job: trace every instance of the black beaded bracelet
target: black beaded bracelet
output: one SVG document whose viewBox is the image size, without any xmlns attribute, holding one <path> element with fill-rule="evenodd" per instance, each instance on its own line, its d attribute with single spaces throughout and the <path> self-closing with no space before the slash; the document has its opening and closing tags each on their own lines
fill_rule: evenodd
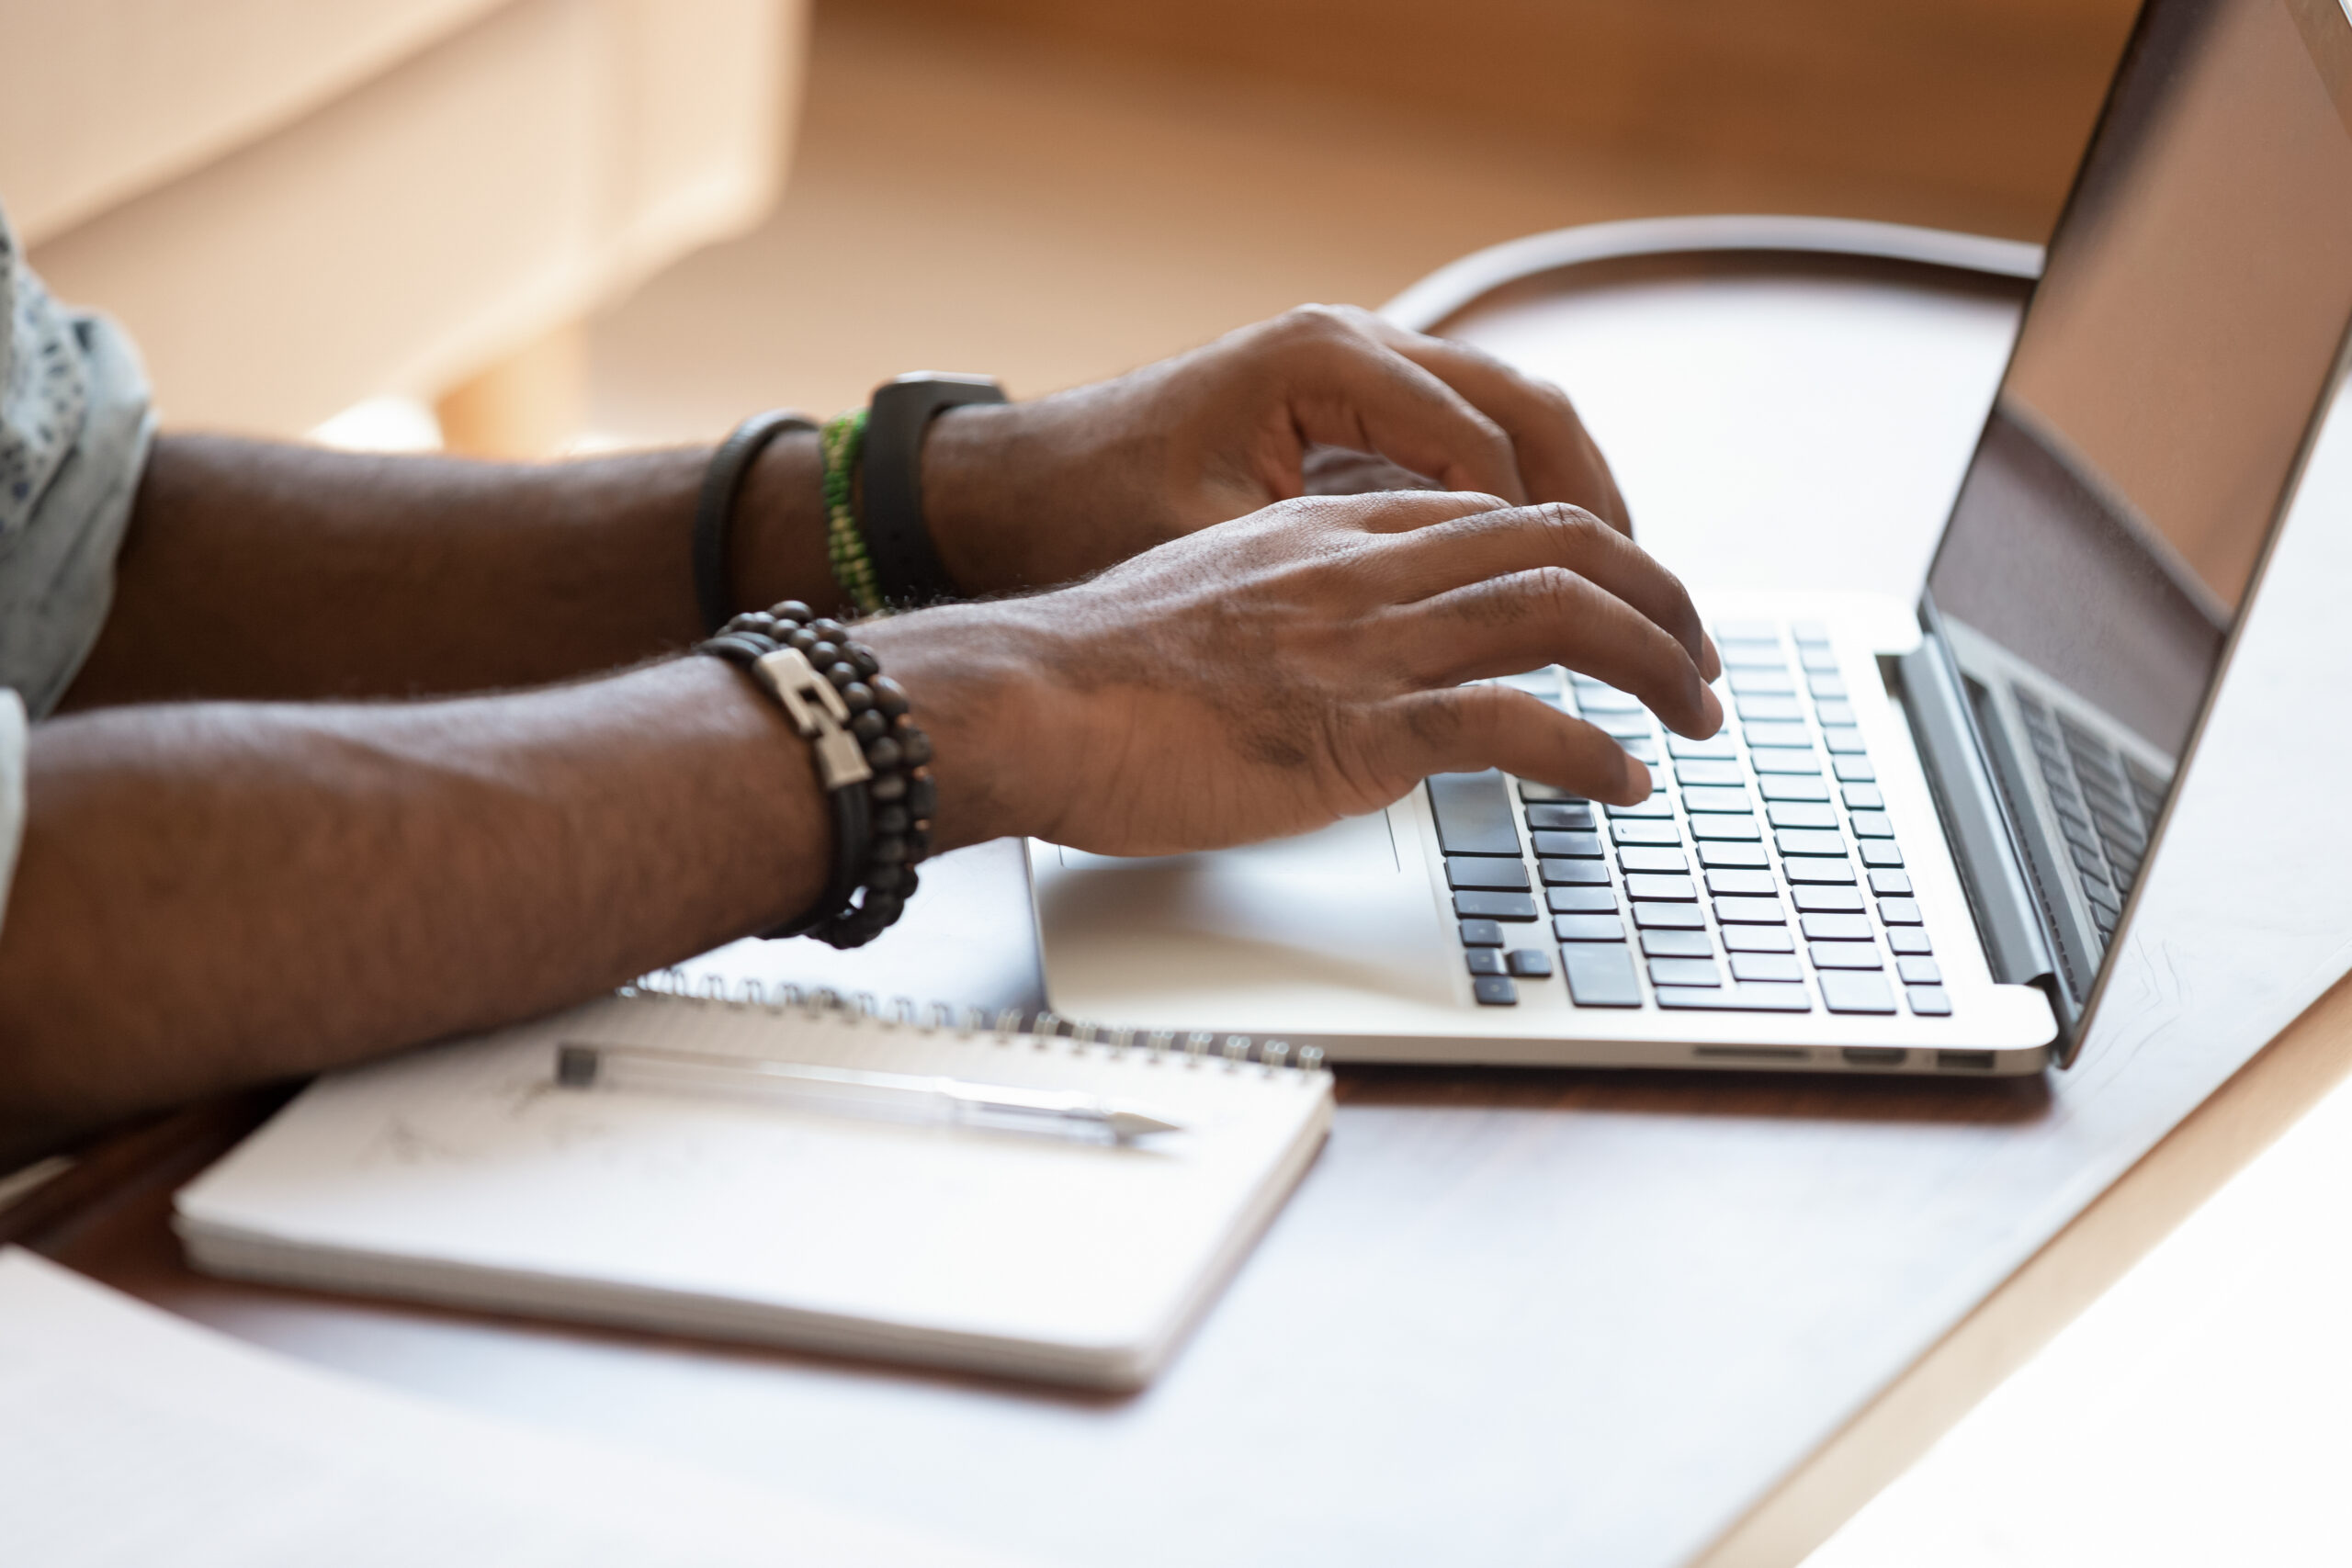
<svg viewBox="0 0 2352 1568">
<path fill-rule="evenodd" d="M 792 600 L 764 611 L 735 615 L 697 650 L 738 664 L 777 700 L 800 735 L 809 739 L 833 818 L 834 843 L 828 886 L 810 911 L 764 934 L 772 939 L 807 934 L 842 949 L 864 945 L 897 920 L 920 884 L 915 865 L 929 854 L 936 798 L 928 737 L 911 722 L 905 691 L 885 676 L 872 649 L 851 638 L 848 627 Z"/>
</svg>

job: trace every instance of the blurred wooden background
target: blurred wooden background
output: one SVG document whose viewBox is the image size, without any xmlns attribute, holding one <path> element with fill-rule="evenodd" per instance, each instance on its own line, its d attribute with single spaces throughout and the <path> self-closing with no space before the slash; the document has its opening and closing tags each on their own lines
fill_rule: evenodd
<svg viewBox="0 0 2352 1568">
<path fill-rule="evenodd" d="M 2054 215 L 2136 9 L 2135 0 L 1459 0 L 1422 6 L 1394 0 L 820 0 L 799 133 L 780 209 L 758 232 L 689 258 L 595 324 L 590 422 L 600 441 L 707 438 L 750 408 L 778 401 L 828 410 L 859 400 L 879 378 L 914 367 L 992 370 L 1025 394 L 1111 374 L 1307 299 L 1376 304 L 1433 266 L 1487 243 L 1566 224 L 1682 211 L 1785 211 L 1871 217 L 2039 240 Z"/>
</svg>

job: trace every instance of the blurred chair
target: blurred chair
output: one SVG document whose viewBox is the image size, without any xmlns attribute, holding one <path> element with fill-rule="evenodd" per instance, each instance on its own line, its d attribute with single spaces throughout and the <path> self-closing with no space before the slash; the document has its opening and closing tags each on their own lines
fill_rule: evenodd
<svg viewBox="0 0 2352 1568">
<path fill-rule="evenodd" d="M 585 393 L 580 322 L 688 250 L 752 227 L 771 207 L 778 188 L 805 48 L 804 0 L 0 0 L 0 200 L 57 295 L 114 313 L 138 339 L 173 423 L 288 436 L 368 398 L 395 393 L 436 402 L 451 446 L 494 455 L 537 456 L 576 433 Z"/>
</svg>

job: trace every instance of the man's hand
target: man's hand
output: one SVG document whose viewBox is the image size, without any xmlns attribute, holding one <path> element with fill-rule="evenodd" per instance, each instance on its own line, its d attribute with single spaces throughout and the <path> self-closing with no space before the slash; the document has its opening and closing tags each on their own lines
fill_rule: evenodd
<svg viewBox="0 0 2352 1568">
<path fill-rule="evenodd" d="M 1448 489 L 1487 492 L 1510 502 L 1569 502 L 1630 536 L 1630 519 L 1606 464 L 1565 395 L 1466 345 L 1405 331 L 1355 307 L 1307 306 L 1125 377 L 1032 401 L 954 410 L 936 420 L 924 447 L 923 481 L 928 523 L 946 570 L 972 595 L 1072 581 L 1170 539 L 1329 486 L 1310 483 L 1306 467 L 1312 446 L 1371 454 Z"/>
<path fill-rule="evenodd" d="M 1587 512 L 1558 504 L 1515 507 L 1492 495 L 1414 492 L 1291 501 L 1168 544 L 1079 586 L 1026 599 L 951 606 L 865 625 L 860 632 L 909 689 L 935 745 L 943 844 L 1024 832 L 1102 853 L 1145 854 L 1214 848 L 1300 831 L 1388 805 L 1430 773 L 1498 767 L 1606 801 L 1629 804 L 1650 794 L 1648 772 L 1603 731 L 1509 686 L 1462 682 L 1563 662 L 1633 693 L 1679 733 L 1712 735 L 1724 716 L 1709 683 L 1721 665 L 1681 585 L 1623 535 Z"/>
</svg>

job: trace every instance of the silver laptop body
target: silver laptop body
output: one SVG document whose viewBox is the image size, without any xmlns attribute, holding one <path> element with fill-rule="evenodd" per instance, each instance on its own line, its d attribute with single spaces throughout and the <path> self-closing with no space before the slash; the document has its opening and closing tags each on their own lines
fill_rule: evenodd
<svg viewBox="0 0 2352 1568">
<path fill-rule="evenodd" d="M 1051 1007 L 1104 1028 L 1276 1036 L 1340 1059 L 2018 1075 L 2071 1059 L 2165 824 L 2167 806 L 2340 373 L 2352 296 L 2352 26 L 2337 0 L 2149 0 L 2120 66 L 1917 604 L 1719 593 L 1702 603 L 1725 660 L 1724 733 L 1702 743 L 1670 735 L 1626 694 L 1555 667 L 1510 681 L 1610 730 L 1651 765 L 1660 790 L 1642 807 L 1607 808 L 1498 773 L 1442 775 L 1384 811 L 1298 838 L 1207 854 L 1124 862 L 1037 843 L 1031 855 Z"/>
</svg>

